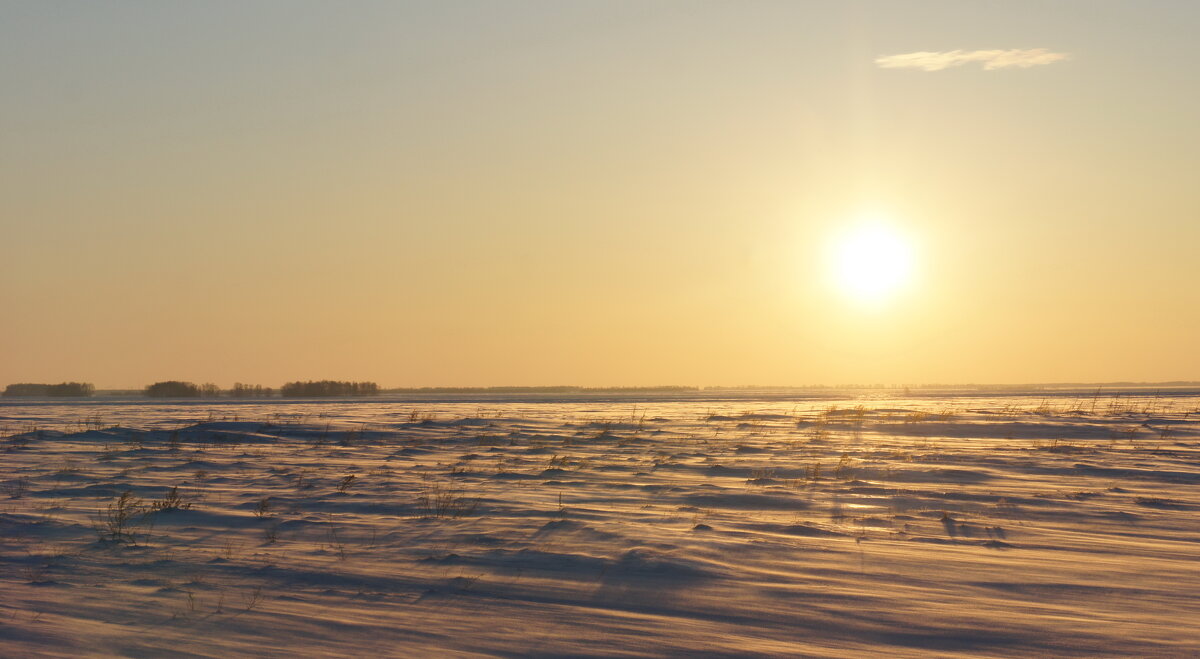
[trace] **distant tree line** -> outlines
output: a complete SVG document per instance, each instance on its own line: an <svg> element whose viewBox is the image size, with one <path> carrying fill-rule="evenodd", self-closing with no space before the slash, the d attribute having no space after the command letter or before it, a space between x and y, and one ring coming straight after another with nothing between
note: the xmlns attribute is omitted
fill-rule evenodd
<svg viewBox="0 0 1200 659"><path fill-rule="evenodd" d="M936 390L1023 391L1078 387L1171 387L1200 386L1200 381L1077 383L1063 383L1016 385L942 384L899 385L863 384L787 386L770 387L757 385L743 386L659 386L637 387L521 386L463 387L422 387L381 389L373 382L324 381L288 382L277 391L284 397L325 397L374 395L378 393L409 394L560 394L661 393L707 391L813 391L859 389L887 389L902 390L907 395L911 390ZM223 390L211 382L200 385L184 381L163 381L147 386L141 392L151 398L209 398L226 397L243 399L275 397L277 390L259 385L235 383L231 389ZM97 391L91 383L64 382L56 384L36 383L7 384L0 397L90 397ZM137 390L105 390L101 395L135 395Z"/></svg>
<svg viewBox="0 0 1200 659"><path fill-rule="evenodd" d="M187 381L169 380L154 383L143 388L142 393L149 398L211 398L226 397L240 399L267 398L279 395L285 398L314 397L365 396L381 393L469 394L473 393L514 394L664 393L698 391L698 387L682 386L618 387L539 386L444 387L397 388L382 390L373 382L334 381L330 380L289 382L276 389L259 385L236 383L230 389L224 390L212 383L197 384ZM31 383L9 384L0 395L6 397L82 397L94 395L95 389L91 383L66 382L58 384L35 384ZM130 395L135 391L122 392Z"/></svg>
<svg viewBox="0 0 1200 659"><path fill-rule="evenodd" d="M209 383L198 385L191 382L181 381L163 381L155 383L144 388L144 393L147 397L158 398L215 398L223 396L228 396L234 398L255 398L270 397L274 395L275 389L258 385L249 385L241 383L235 383L232 389L223 390L215 384Z"/></svg>
<svg viewBox="0 0 1200 659"><path fill-rule="evenodd" d="M1 395L5 397L87 397L93 395L95 388L91 383L69 382L65 382L57 384L24 383L9 384Z"/></svg>
<svg viewBox="0 0 1200 659"><path fill-rule="evenodd" d="M214 398L220 396L221 390L217 385L210 383L199 385L190 382L178 381L162 381L147 386L144 390L145 396L155 398Z"/></svg>
<svg viewBox="0 0 1200 659"><path fill-rule="evenodd" d="M260 398L274 396L275 390L271 388L258 385L249 385L241 383L235 383L232 388L228 392L229 396L235 398Z"/></svg>
<svg viewBox="0 0 1200 659"><path fill-rule="evenodd" d="M273 397L277 391L273 388L236 382L230 390L221 390L217 385L209 383L200 385L184 381L162 381L145 387L144 394L152 398L214 398L224 396L241 399ZM291 382L283 385L278 391L284 397L316 397L373 395L379 393L379 386L373 382L347 382L324 380L325 381Z"/></svg>
<svg viewBox="0 0 1200 659"><path fill-rule="evenodd" d="M373 395L379 393L379 386L373 382L349 382L322 380L323 381L290 382L281 386L280 391L282 397L320 397L343 396L360 396Z"/></svg>

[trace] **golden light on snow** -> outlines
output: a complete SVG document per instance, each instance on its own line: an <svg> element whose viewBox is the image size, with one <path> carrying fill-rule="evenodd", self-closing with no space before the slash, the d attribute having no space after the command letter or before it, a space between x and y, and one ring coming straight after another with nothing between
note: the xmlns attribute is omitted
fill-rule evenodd
<svg viewBox="0 0 1200 659"><path fill-rule="evenodd" d="M887 300L910 282L913 271L914 253L910 241L890 224L880 219L871 218L856 223L837 236L833 242L830 268L833 281L839 292L858 303L878 304Z"/></svg>

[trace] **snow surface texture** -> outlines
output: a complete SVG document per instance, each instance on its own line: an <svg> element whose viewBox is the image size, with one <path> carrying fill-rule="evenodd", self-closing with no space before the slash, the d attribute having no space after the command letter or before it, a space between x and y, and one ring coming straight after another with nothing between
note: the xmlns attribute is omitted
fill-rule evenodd
<svg viewBox="0 0 1200 659"><path fill-rule="evenodd" d="M367 401L167 403L3 403L0 414L0 657L578 656L1196 656L1200 651L1200 521L1200 396L867 398L817 401L746 396L721 400Z"/></svg>

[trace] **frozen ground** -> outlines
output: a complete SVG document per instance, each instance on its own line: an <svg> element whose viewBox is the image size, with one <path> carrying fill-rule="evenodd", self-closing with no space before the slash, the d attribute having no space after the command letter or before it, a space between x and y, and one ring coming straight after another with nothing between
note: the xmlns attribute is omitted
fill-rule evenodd
<svg viewBox="0 0 1200 659"><path fill-rule="evenodd" d="M1194 656L1200 653L1200 397L1188 395L795 399L746 395L720 399L495 400L176 404L123 402L0 403L0 657L576 656Z"/></svg>

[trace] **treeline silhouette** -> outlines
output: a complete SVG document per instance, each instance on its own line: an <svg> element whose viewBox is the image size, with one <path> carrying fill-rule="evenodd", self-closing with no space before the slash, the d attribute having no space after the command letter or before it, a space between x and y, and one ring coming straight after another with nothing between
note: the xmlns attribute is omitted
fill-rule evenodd
<svg viewBox="0 0 1200 659"><path fill-rule="evenodd" d="M87 397L93 395L95 388L91 383L69 382L65 382L57 384L26 383L9 384L1 395L5 397Z"/></svg>
<svg viewBox="0 0 1200 659"><path fill-rule="evenodd" d="M146 386L144 392L147 397L158 398L214 398L221 395L221 390L217 385L210 383L199 385L190 382L178 381L162 381Z"/></svg>
<svg viewBox="0 0 1200 659"><path fill-rule="evenodd" d="M611 387L555 386L431 387L380 389L377 383L327 380L289 382L276 389L259 385L235 383L232 388L225 390L212 383L197 384L187 381L169 380L154 383L143 388L142 393L149 398L212 398L225 397L243 399L276 397L291 398L366 396L382 393L409 394L547 394L666 393L699 391L700 387L688 386ZM1 395L7 397L92 396L96 390L91 383L66 382L59 384L40 384L24 383L8 385Z"/></svg>
<svg viewBox="0 0 1200 659"><path fill-rule="evenodd" d="M373 395L379 393L379 386L373 382L349 382L322 380L323 381L290 382L281 386L280 391L282 397L319 397L342 396L358 396Z"/></svg>
<svg viewBox="0 0 1200 659"><path fill-rule="evenodd" d="M226 397L243 399L276 397L277 390L270 387L240 383L235 383L231 389L225 390L212 383L197 384L186 381L171 380L156 382L144 387L142 393L149 398L211 398ZM375 382L323 381L290 382L283 385L277 392L283 397L325 397L374 395L381 391ZM4 397L87 397L95 394L95 388L91 383L65 382L58 384L30 383L9 384L0 395Z"/></svg>
<svg viewBox="0 0 1200 659"><path fill-rule="evenodd" d="M235 383L232 388L228 391L229 396L235 398L255 398L270 397L274 395L275 390L269 387L264 387L260 385L249 385L241 383Z"/></svg>
<svg viewBox="0 0 1200 659"><path fill-rule="evenodd" d="M145 387L144 393L147 397L158 398L213 398L225 396L233 398L258 398L275 397L276 390L269 387L237 383L229 390L221 390L217 385L209 383L199 385L184 381L162 381ZM348 382L324 380L323 381L289 382L280 387L279 393L283 398L296 397L366 396L379 393L379 386L373 382Z"/></svg>

